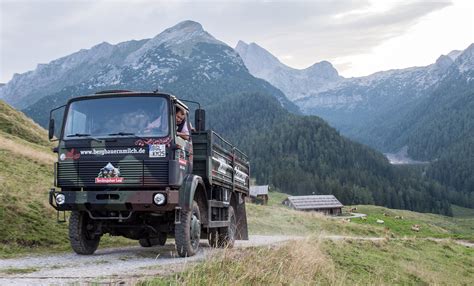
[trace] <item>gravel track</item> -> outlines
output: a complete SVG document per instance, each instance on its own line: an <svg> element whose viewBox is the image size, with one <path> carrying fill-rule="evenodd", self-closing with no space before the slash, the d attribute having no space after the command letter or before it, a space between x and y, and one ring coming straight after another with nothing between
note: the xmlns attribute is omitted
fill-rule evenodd
<svg viewBox="0 0 474 286"><path fill-rule="evenodd" d="M0 285L115 285L134 285L137 281L160 275L167 275L182 271L187 266L206 259L223 250L211 248L206 240L201 240L201 249L195 256L187 258L179 257L175 249L174 241L163 246L158 246L150 248L143 248L139 246L99 249L94 255L84 256L71 253L33 256L9 259L0 259ZM274 235L270 236L260 235L252 235L248 241L236 241L235 248L243 248L253 246L259 246L272 245L291 240L303 239L306 237L296 236ZM342 240L357 240L380 241L387 240L382 237L357 237L338 235L321 235L319 239ZM473 243L464 241L429 238L416 238L426 240L432 240L438 242L450 241L468 247L474 247ZM411 238L393 238L389 240L406 240Z"/></svg>
<svg viewBox="0 0 474 286"><path fill-rule="evenodd" d="M90 256L84 256L73 253L33 256L9 259L0 259L0 285L87 285L91 284L106 285L132 285L140 279L182 271L187 265L204 260L221 250L210 248L206 240L201 240L201 249L195 256L187 258L180 258L176 252L174 242L161 247L143 248L139 246L101 249L97 250L95 254ZM288 236L268 236L254 235L247 241L236 241L236 247L240 248L252 246L259 246L275 244L293 239L298 239L302 237Z"/></svg>

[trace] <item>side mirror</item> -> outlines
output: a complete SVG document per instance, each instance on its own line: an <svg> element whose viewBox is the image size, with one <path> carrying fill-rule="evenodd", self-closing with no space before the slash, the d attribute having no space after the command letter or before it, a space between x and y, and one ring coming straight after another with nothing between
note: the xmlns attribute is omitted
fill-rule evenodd
<svg viewBox="0 0 474 286"><path fill-rule="evenodd" d="M55 129L55 123L54 119L50 119L49 124L49 130L48 135L50 141L53 138Z"/></svg>
<svg viewBox="0 0 474 286"><path fill-rule="evenodd" d="M51 141L55 134L55 123L53 113L57 112L58 110L62 109L67 105L62 105L51 110L50 112L49 121L49 125L48 132L49 140ZM58 117L56 117L59 121L61 124L61 119L58 119ZM63 116L64 114L64 109L63 111ZM52 140L54 141L58 140L57 138L56 140Z"/></svg>
<svg viewBox="0 0 474 286"><path fill-rule="evenodd" d="M196 131L204 131L205 129L205 110L203 109L196 109L195 114L195 127Z"/></svg>

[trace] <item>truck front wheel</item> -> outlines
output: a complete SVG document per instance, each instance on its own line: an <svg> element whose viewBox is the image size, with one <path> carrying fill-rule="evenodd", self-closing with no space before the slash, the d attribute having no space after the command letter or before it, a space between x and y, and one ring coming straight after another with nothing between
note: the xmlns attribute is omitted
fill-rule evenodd
<svg viewBox="0 0 474 286"><path fill-rule="evenodd" d="M94 223L85 212L73 211L71 214L69 221L69 235L70 243L72 248L77 254L84 255L89 255L94 253L98 247L100 240L100 235L94 234L95 228Z"/></svg>
<svg viewBox="0 0 474 286"><path fill-rule="evenodd" d="M196 201L194 201L190 210L183 210L181 214L181 223L175 225L175 237L176 247L178 254L182 257L187 257L192 256L196 254L199 248L200 239L201 233L201 219L199 207Z"/></svg>

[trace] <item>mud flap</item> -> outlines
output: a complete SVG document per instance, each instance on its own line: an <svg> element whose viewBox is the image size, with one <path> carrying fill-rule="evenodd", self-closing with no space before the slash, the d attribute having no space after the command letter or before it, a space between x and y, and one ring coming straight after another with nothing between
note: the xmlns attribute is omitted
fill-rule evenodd
<svg viewBox="0 0 474 286"><path fill-rule="evenodd" d="M238 196L238 202L235 211L237 222L236 240L249 240L248 233L247 218L246 214L245 199L244 197L240 192Z"/></svg>

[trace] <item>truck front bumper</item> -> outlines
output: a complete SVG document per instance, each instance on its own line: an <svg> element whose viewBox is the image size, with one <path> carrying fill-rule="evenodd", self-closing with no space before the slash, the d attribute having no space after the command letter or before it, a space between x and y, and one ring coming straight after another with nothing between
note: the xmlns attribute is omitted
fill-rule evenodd
<svg viewBox="0 0 474 286"><path fill-rule="evenodd" d="M175 209L179 202L179 191L166 190L160 191L86 191L58 191L51 189L49 193L49 202L52 207L59 211L69 211L73 210L86 211L100 210L121 211L131 211L162 212L171 211ZM165 195L166 199L164 204L160 205L155 205L153 198L158 193ZM58 195L62 195L65 197L58 199Z"/></svg>

